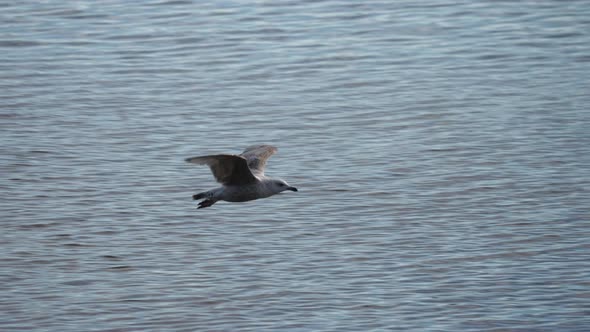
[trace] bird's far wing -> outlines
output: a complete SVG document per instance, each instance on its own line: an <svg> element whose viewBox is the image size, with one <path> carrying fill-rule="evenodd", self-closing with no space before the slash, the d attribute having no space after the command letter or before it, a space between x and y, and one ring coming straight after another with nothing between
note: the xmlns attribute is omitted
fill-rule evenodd
<svg viewBox="0 0 590 332"><path fill-rule="evenodd" d="M259 180L253 175L248 166L247 160L243 157L235 155L210 155L208 156L203 156L188 158L186 160L187 162L201 165L208 165L217 181L225 185L241 185L253 183Z"/></svg>
<svg viewBox="0 0 590 332"><path fill-rule="evenodd" d="M273 146L267 145L255 145L246 148L240 156L244 157L247 161L248 166L254 174L259 176L264 175L264 171L266 163L268 159L272 155L277 152L277 148Z"/></svg>

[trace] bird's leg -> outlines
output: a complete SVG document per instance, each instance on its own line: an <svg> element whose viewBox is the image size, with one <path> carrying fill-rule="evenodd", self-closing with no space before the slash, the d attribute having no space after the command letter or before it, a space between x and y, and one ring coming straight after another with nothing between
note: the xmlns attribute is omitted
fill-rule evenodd
<svg viewBox="0 0 590 332"><path fill-rule="evenodd" d="M211 199L208 199L201 201L198 205L197 209L199 209L208 207L212 205L217 201L212 199Z"/></svg>

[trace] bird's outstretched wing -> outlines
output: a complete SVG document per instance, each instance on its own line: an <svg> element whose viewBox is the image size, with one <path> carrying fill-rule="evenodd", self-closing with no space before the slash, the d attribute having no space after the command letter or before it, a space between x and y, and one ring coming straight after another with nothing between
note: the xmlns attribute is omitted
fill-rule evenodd
<svg viewBox="0 0 590 332"><path fill-rule="evenodd" d="M258 181L248 166L248 163L245 157L234 155L227 155L221 154L219 155L213 155L194 157L185 159L187 162L202 165L208 165L217 181L225 185L242 185L254 183Z"/></svg>
<svg viewBox="0 0 590 332"><path fill-rule="evenodd" d="M254 145L248 147L242 152L241 156L247 160L247 164L251 171L254 175L259 176L264 175L264 171L266 163L268 159L272 155L277 152L277 148L273 146L267 145Z"/></svg>

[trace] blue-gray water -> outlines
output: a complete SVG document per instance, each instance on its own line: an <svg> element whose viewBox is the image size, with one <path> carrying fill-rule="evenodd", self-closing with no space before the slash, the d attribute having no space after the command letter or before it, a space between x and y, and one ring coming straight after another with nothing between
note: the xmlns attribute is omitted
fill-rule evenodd
<svg viewBox="0 0 590 332"><path fill-rule="evenodd" d="M586 1L328 1L7 1L0 5L0 242L0 331L588 331L590 324L590 4ZM208 153L238 153L246 146L259 143L277 144L280 152L270 159L266 174L280 176L301 190L263 200L234 204L222 202L198 211L190 195L216 186L208 169L184 163L183 158Z"/></svg>

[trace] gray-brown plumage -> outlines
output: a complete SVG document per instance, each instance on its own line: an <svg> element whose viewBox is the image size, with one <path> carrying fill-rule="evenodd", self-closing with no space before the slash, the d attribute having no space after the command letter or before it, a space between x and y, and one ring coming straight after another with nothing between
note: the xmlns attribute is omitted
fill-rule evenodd
<svg viewBox="0 0 590 332"><path fill-rule="evenodd" d="M202 208L210 206L219 200L223 200L231 202L241 202L268 197L286 190L297 191L295 187L289 186L285 181L278 179L273 179L265 176L264 171L268 158L278 151L276 147L268 145L255 145L246 148L242 154L236 155L220 154L187 158L186 161L190 163L209 166L217 182L221 183L222 187L193 195L193 200L206 199L200 202L198 208Z"/></svg>

